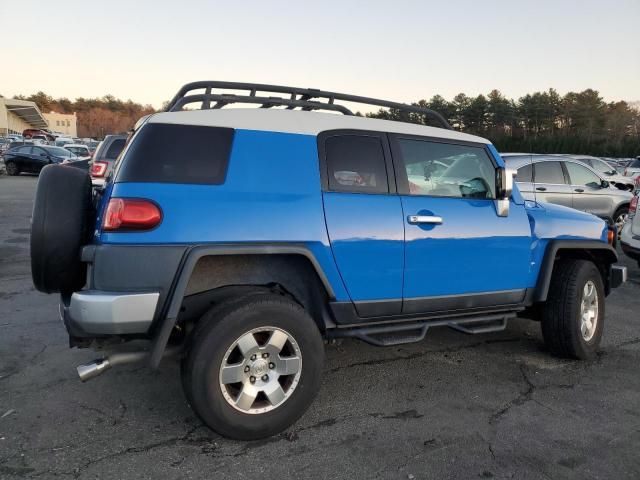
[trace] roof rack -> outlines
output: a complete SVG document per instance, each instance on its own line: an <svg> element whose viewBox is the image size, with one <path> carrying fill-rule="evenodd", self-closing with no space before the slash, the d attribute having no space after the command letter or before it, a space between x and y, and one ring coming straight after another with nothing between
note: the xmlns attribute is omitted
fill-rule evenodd
<svg viewBox="0 0 640 480"><path fill-rule="evenodd" d="M400 112L421 114L435 119L442 128L452 129L446 119L436 111L427 108L401 103L366 97L319 90L275 85L218 81L199 81L184 85L168 104L165 111L181 111L186 104L201 103L201 110L212 109L219 109L233 103L256 104L263 108L270 108L276 106L284 106L291 110L298 108L304 111L319 110L333 111L348 115L355 115L346 106L334 103L336 101L349 102L370 105L399 110ZM244 94L230 93L215 93L212 89L220 89L248 91ZM189 93L203 88L205 93ZM272 96L273 93L285 94L289 96Z"/></svg>

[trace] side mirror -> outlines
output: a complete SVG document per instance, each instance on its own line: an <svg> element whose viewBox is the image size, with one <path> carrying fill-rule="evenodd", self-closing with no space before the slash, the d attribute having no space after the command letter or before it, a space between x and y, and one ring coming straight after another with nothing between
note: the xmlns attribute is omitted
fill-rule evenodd
<svg viewBox="0 0 640 480"><path fill-rule="evenodd" d="M513 188L513 179L516 174L515 170L504 167L500 167L496 169L496 209L498 216L502 216L504 217L508 216L509 210L509 203Z"/></svg>

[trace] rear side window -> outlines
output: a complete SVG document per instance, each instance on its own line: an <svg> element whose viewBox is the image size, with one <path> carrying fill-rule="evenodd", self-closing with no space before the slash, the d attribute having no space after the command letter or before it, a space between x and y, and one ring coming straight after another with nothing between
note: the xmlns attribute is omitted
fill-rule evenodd
<svg viewBox="0 0 640 480"><path fill-rule="evenodd" d="M106 159L112 159L110 160L116 159L123 149L125 145L125 139L115 139L110 145L107 150L105 156Z"/></svg>
<svg viewBox="0 0 640 480"><path fill-rule="evenodd" d="M532 176L532 165L530 164L522 167L517 170L517 174L516 179L517 182L529 182L529 183L533 181Z"/></svg>
<svg viewBox="0 0 640 480"><path fill-rule="evenodd" d="M148 182L204 184L224 184L233 138L234 130L230 128L199 126L160 124L151 123L144 126L133 139L123 159L118 175L117 182Z"/></svg>
<svg viewBox="0 0 640 480"><path fill-rule="evenodd" d="M564 184L566 183L560 162L548 161L535 163L535 183L560 184Z"/></svg>
<svg viewBox="0 0 640 480"><path fill-rule="evenodd" d="M329 190L341 192L384 194L389 192L383 145L379 137L359 135L340 135L328 137L325 142L325 148L327 164Z"/></svg>

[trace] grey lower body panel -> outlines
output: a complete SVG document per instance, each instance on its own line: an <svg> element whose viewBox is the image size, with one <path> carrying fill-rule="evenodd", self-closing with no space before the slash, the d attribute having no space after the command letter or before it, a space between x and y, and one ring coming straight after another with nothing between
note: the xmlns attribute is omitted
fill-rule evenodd
<svg viewBox="0 0 640 480"><path fill-rule="evenodd" d="M62 305L63 320L70 334L76 337L91 337L96 336L119 335L146 334L154 318L159 298L159 292L122 293L118 292L108 292L85 290L73 294L68 301Z"/></svg>

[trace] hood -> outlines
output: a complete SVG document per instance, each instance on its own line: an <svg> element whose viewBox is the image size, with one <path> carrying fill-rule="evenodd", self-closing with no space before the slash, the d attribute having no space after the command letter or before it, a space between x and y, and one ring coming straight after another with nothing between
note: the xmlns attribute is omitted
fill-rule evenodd
<svg viewBox="0 0 640 480"><path fill-rule="evenodd" d="M536 202L526 201L526 208L534 236L541 239L582 239L606 241L608 228L606 222L594 215L571 208L559 205L543 202Z"/></svg>

